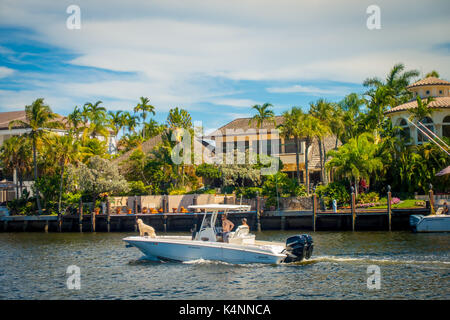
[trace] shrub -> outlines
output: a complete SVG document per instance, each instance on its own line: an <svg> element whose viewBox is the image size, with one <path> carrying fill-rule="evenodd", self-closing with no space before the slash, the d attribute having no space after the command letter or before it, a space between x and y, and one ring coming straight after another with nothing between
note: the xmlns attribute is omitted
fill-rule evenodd
<svg viewBox="0 0 450 320"><path fill-rule="evenodd" d="M168 194L171 195L183 195L187 193L185 188L180 188L172 187L168 189Z"/></svg>
<svg viewBox="0 0 450 320"><path fill-rule="evenodd" d="M145 184L141 181L129 181L128 184L130 190L128 193L128 195L146 195L150 194L150 192L149 187L145 186Z"/></svg>
<svg viewBox="0 0 450 320"><path fill-rule="evenodd" d="M262 193L262 188L256 187L240 187L235 190L236 192L236 197L238 198L242 195L243 198L247 199L251 199L256 197L258 192L261 196Z"/></svg>
<svg viewBox="0 0 450 320"><path fill-rule="evenodd" d="M306 188L302 185L297 185L295 181L289 178L286 173L278 172L278 173L268 176L265 181L262 188L262 193L263 195L276 198L278 189L278 195L281 197L298 196L302 196L306 195Z"/></svg>
<svg viewBox="0 0 450 320"><path fill-rule="evenodd" d="M346 188L342 183L336 182L332 182L325 186L319 186L316 188L316 192L319 197L323 199L326 206L330 206L333 199L336 199L338 205L343 205L350 202L350 195Z"/></svg>
<svg viewBox="0 0 450 320"><path fill-rule="evenodd" d="M379 202L380 199L378 193L374 192L371 192L367 193L362 193L358 195L357 199L357 203L374 203Z"/></svg>
<svg viewBox="0 0 450 320"><path fill-rule="evenodd" d="M276 208L277 204L277 199L274 197L268 197L265 202L264 205L264 206L266 210L270 208L271 206L275 206Z"/></svg>

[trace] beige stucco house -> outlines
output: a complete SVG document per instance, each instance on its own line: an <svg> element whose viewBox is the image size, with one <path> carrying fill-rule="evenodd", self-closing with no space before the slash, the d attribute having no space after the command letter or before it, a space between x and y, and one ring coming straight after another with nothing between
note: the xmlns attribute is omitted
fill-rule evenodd
<svg viewBox="0 0 450 320"><path fill-rule="evenodd" d="M407 120L411 115L409 110L417 108L417 103L416 99L419 95L423 100L432 96L434 100L428 105L433 111L432 116L419 120L423 125L435 133L437 136L450 138L450 82L434 77L428 77L414 83L406 88L413 93L413 99L406 103L393 108L386 112L386 115L391 118L393 124L402 127L406 136L411 138L411 142L415 144L420 144L429 139L411 123Z"/></svg>

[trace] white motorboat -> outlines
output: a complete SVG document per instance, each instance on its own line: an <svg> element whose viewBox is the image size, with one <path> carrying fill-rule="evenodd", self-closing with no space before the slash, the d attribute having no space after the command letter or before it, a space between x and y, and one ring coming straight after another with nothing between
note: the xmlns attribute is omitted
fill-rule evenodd
<svg viewBox="0 0 450 320"><path fill-rule="evenodd" d="M410 224L414 232L450 232L450 215L438 214L425 216L421 215L410 215Z"/></svg>
<svg viewBox="0 0 450 320"><path fill-rule="evenodd" d="M228 242L222 242L221 235L221 227L216 225L217 217L220 212L226 213L230 211L249 211L251 206L237 205L227 205L209 204L207 205L191 205L190 209L204 209L205 212L201 226L198 232L194 231L191 236L157 236L153 238L148 236L132 236L122 239L127 243L127 247L135 247L142 251L148 259L159 261L191 261L201 259L219 261L236 264L255 263L261 263L276 264L284 262L292 262L307 259L311 256L313 248L312 238L306 234L289 237L285 243L277 242L259 241L255 239L255 235L249 233L249 228L245 226L238 226L235 231L230 233Z"/></svg>

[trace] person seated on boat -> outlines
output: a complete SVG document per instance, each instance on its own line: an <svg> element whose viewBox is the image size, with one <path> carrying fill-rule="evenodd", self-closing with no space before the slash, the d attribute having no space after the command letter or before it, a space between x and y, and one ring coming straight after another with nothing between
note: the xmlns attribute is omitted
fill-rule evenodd
<svg viewBox="0 0 450 320"><path fill-rule="evenodd" d="M450 215L449 206L448 208L447 202L444 202L443 207L443 209L442 214L446 215Z"/></svg>
<svg viewBox="0 0 450 320"><path fill-rule="evenodd" d="M227 242L228 243L229 238L229 234L234 227L234 225L231 221L227 219L227 215L223 213L222 218L222 234L223 242Z"/></svg>

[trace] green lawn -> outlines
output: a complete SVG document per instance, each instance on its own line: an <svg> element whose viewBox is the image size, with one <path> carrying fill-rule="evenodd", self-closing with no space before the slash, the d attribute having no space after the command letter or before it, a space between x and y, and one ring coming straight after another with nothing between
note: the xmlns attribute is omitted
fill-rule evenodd
<svg viewBox="0 0 450 320"><path fill-rule="evenodd" d="M412 199L408 199L404 200L401 200L401 202L397 204L392 205L392 208L420 208L424 206L418 206L417 207L416 202L420 200ZM387 199L385 198L381 198L383 199L380 199L379 203L385 203L384 205L380 205L372 207L369 208L374 209L386 209L387 207Z"/></svg>

